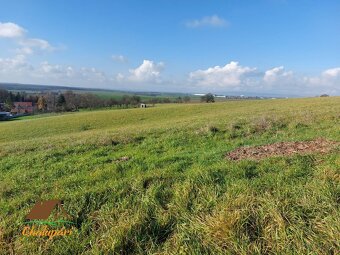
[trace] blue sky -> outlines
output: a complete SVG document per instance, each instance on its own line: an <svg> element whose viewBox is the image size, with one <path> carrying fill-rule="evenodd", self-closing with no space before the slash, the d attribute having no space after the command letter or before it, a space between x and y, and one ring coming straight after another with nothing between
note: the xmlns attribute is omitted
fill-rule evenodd
<svg viewBox="0 0 340 255"><path fill-rule="evenodd" d="M12 82L77 86L146 91L160 91L238 93L251 92L260 94L270 93L286 95L313 95L323 93L340 94L340 1L310 1L274 0L242 1L233 0L197 1L156 0L134 1L29 1L0 0L0 82Z"/></svg>

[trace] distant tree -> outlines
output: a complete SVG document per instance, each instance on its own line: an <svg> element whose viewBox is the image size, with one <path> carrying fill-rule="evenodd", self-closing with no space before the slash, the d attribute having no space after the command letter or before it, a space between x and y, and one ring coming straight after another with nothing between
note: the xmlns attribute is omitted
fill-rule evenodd
<svg viewBox="0 0 340 255"><path fill-rule="evenodd" d="M183 101L182 97L179 96L179 97L175 99L175 102L178 103L183 103Z"/></svg>
<svg viewBox="0 0 340 255"><path fill-rule="evenodd" d="M79 102L80 108L97 108L103 106L104 106L104 104L105 100L102 99L95 95L90 93L85 93L87 94L82 94L78 95L80 98L80 104Z"/></svg>
<svg viewBox="0 0 340 255"><path fill-rule="evenodd" d="M329 95L327 94L324 94L320 95L320 97L329 97Z"/></svg>
<svg viewBox="0 0 340 255"><path fill-rule="evenodd" d="M141 103L141 98L139 96L135 95L131 97L131 104L135 106Z"/></svg>
<svg viewBox="0 0 340 255"><path fill-rule="evenodd" d="M187 103L191 101L191 100L190 96L185 96L183 99L184 102Z"/></svg>
<svg viewBox="0 0 340 255"><path fill-rule="evenodd" d="M15 96L15 101L17 101L17 102L21 100L21 95L18 91Z"/></svg>
<svg viewBox="0 0 340 255"><path fill-rule="evenodd" d="M65 96L63 94L59 94L61 95L58 95L57 100L57 106L61 106L65 104L66 102Z"/></svg>
<svg viewBox="0 0 340 255"><path fill-rule="evenodd" d="M4 89L0 89L0 102L5 102L9 97L9 93L8 91Z"/></svg>
<svg viewBox="0 0 340 255"><path fill-rule="evenodd" d="M130 105L131 101L131 97L127 95L123 95L122 99L121 100L122 104L126 106L124 107L128 107Z"/></svg>
<svg viewBox="0 0 340 255"><path fill-rule="evenodd" d="M211 101L211 103L215 102L214 95L210 93L207 94L201 97L201 102L205 102L210 103Z"/></svg>
<svg viewBox="0 0 340 255"><path fill-rule="evenodd" d="M46 100L44 96L40 96L38 99L37 104L38 110L41 111L45 111L47 108L47 104Z"/></svg>
<svg viewBox="0 0 340 255"><path fill-rule="evenodd" d="M117 105L118 105L118 101L116 99L112 98L111 98L107 100L106 105L110 107Z"/></svg>
<svg viewBox="0 0 340 255"><path fill-rule="evenodd" d="M168 98L164 98L163 101L163 103L171 103L171 100Z"/></svg>
<svg viewBox="0 0 340 255"><path fill-rule="evenodd" d="M8 112L11 111L12 107L13 106L6 103L5 102L2 106L1 112L2 111Z"/></svg>
<svg viewBox="0 0 340 255"><path fill-rule="evenodd" d="M57 98L56 104L58 112L59 111L65 111L66 107L66 100L64 95L63 94L59 94Z"/></svg>
<svg viewBox="0 0 340 255"><path fill-rule="evenodd" d="M149 102L150 103L154 106L157 102L158 104L160 100L159 99L155 97L155 98L150 99Z"/></svg>
<svg viewBox="0 0 340 255"><path fill-rule="evenodd" d="M73 111L78 110L80 104L79 101L79 97L72 91L66 91L64 94L65 99L66 103L66 111Z"/></svg>
<svg viewBox="0 0 340 255"><path fill-rule="evenodd" d="M44 96L46 100L47 106L47 111L48 111L52 112L56 110L56 94L52 92L50 92L44 95Z"/></svg>

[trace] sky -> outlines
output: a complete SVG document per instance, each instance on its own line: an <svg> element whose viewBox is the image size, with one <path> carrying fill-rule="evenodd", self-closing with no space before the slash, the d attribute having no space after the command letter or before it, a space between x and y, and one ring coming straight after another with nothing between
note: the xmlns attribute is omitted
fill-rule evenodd
<svg viewBox="0 0 340 255"><path fill-rule="evenodd" d="M313 96L325 93L332 95L340 95L340 0L334 0L160 0L118 0L112 1L60 0L56 1L34 0L0 0L0 82L70 86L119 90L236 94L265 94Z"/></svg>

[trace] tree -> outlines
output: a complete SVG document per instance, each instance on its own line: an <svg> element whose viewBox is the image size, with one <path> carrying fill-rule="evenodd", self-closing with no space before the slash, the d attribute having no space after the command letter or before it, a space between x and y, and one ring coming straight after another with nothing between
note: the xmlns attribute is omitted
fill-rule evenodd
<svg viewBox="0 0 340 255"><path fill-rule="evenodd" d="M78 99L79 97L72 91L66 91L64 94L65 99L66 103L66 110L69 111L74 111L78 110L80 104Z"/></svg>
<svg viewBox="0 0 340 255"><path fill-rule="evenodd" d="M52 92L50 92L44 95L44 96L46 99L47 107L47 111L54 112L52 111L56 111L56 93Z"/></svg>
<svg viewBox="0 0 340 255"><path fill-rule="evenodd" d="M175 99L175 102L178 103L183 103L183 99L180 97L179 97Z"/></svg>
<svg viewBox="0 0 340 255"><path fill-rule="evenodd" d="M137 95L133 95L131 99L131 104L136 106L137 105L140 103L141 103L141 98L138 96Z"/></svg>
<svg viewBox="0 0 340 255"><path fill-rule="evenodd" d="M118 105L118 101L116 99L112 98L111 98L107 100L106 105L110 107L117 105Z"/></svg>
<svg viewBox="0 0 340 255"><path fill-rule="evenodd" d="M210 103L211 101L211 103L215 102L214 95L210 93L207 94L201 97L201 102L205 102Z"/></svg>
<svg viewBox="0 0 340 255"><path fill-rule="evenodd" d="M0 90L0 102L4 102L9 98L9 94L7 90L1 89Z"/></svg>
<svg viewBox="0 0 340 255"><path fill-rule="evenodd" d="M47 108L47 104L46 100L44 96L40 96L38 99L37 104L38 110L41 111L45 111Z"/></svg>
<svg viewBox="0 0 340 255"><path fill-rule="evenodd" d="M183 99L184 102L187 103L191 101L191 100L190 96L185 96Z"/></svg>
<svg viewBox="0 0 340 255"><path fill-rule="evenodd" d="M63 94L59 94L61 95L58 95L56 104L58 112L59 111L65 111L66 106L66 102L65 98Z"/></svg>
<svg viewBox="0 0 340 255"><path fill-rule="evenodd" d="M123 95L122 99L121 100L122 104L125 105L126 109L128 107L131 102L131 100L130 96L126 95Z"/></svg>
<svg viewBox="0 0 340 255"><path fill-rule="evenodd" d="M171 103L171 100L168 98L163 98L162 102L163 100L163 103Z"/></svg>

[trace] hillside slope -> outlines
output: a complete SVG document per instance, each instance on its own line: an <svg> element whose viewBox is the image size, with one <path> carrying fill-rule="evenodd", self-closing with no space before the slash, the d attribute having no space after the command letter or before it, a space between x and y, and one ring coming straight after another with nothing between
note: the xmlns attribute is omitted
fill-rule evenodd
<svg viewBox="0 0 340 255"><path fill-rule="evenodd" d="M334 141L340 141L339 125L340 97L322 98L252 101L238 101L209 104L173 104L157 106L153 108L85 112L4 122L0 124L0 253L35 254L200 254L326 254L335 254L340 247L339 177L340 169L339 147L327 153L313 153L298 155L269 157L258 161L248 160L233 161L225 158L226 153L243 146L263 145L284 141L303 141L323 138ZM57 237L52 240L21 236L23 220L35 202L40 199L64 199L64 207L76 224L77 232L69 237Z"/></svg>

